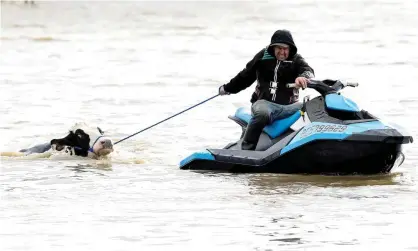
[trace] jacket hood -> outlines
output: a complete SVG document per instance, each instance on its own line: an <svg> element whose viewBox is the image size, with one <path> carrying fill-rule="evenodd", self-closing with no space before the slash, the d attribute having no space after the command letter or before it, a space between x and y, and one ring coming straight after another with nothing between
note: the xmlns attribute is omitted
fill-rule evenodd
<svg viewBox="0 0 418 251"><path fill-rule="evenodd" d="M283 43L289 45L290 48L289 53L289 58L292 58L297 52L297 48L294 42L291 32L287 30L278 30L271 36L271 41L267 49L268 53L273 56L275 56L274 53L273 45L277 43Z"/></svg>

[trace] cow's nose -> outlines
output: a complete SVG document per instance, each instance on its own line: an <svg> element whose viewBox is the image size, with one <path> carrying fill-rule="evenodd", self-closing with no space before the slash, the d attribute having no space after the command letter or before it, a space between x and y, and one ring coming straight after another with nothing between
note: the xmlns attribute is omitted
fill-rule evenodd
<svg viewBox="0 0 418 251"><path fill-rule="evenodd" d="M99 142L104 146L102 147L109 148L113 148L113 144L111 140L109 139L104 139Z"/></svg>

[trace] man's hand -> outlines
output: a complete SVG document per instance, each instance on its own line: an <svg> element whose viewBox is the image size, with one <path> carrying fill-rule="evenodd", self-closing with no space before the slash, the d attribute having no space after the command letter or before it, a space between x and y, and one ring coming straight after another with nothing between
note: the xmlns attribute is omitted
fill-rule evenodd
<svg viewBox="0 0 418 251"><path fill-rule="evenodd" d="M224 86L223 85L219 87L219 95L224 96L222 95L227 95L231 94L229 93L224 90Z"/></svg>
<svg viewBox="0 0 418 251"><path fill-rule="evenodd" d="M307 78L303 77L298 77L297 79L296 77L295 83L297 88L301 88L303 89L307 88L308 80Z"/></svg>

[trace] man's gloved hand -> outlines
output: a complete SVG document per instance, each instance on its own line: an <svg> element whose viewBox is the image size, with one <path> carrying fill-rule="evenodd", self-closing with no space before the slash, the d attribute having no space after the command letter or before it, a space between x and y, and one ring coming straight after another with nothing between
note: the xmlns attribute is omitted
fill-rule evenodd
<svg viewBox="0 0 418 251"><path fill-rule="evenodd" d="M224 85L223 85L219 87L219 95L224 96L222 95L227 95L231 94L227 92L224 90Z"/></svg>

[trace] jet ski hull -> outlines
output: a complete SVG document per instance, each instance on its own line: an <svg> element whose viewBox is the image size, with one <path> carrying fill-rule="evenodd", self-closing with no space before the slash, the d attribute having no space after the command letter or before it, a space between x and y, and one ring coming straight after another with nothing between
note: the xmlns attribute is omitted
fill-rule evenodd
<svg viewBox="0 0 418 251"><path fill-rule="evenodd" d="M394 166L403 164L402 144L353 141L342 142L330 140L322 140L320 141L314 141L272 160L267 159L257 152L253 152L233 150L229 152L229 155L225 153L220 154L223 150L208 150L206 155L211 157L193 159L189 162L181 166L181 169L215 171L258 173L266 172L271 173L298 174L323 174L336 175L359 174L368 174L389 173ZM206 154L201 153L203 157Z"/></svg>
<svg viewBox="0 0 418 251"><path fill-rule="evenodd" d="M337 125L326 123L314 122L294 132L287 132L273 145L265 150L257 151L240 150L240 144L241 140L222 149L209 149L203 152L189 156L180 163L180 169L238 172L261 172L295 174L337 174L341 175L352 174L367 174L388 173L396 166L402 164L404 157L401 145L412 142L412 137L403 135L396 129L390 127L378 121L367 121L345 125Z"/></svg>

